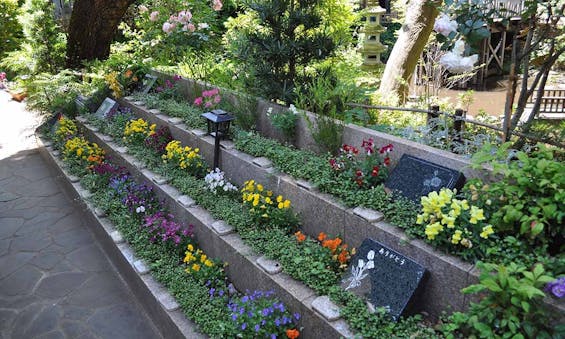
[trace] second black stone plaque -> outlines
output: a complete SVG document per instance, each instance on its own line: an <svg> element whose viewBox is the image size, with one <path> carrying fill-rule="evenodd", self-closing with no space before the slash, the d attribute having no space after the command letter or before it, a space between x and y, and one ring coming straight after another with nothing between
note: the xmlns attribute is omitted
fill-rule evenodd
<svg viewBox="0 0 565 339"><path fill-rule="evenodd" d="M465 182L465 178L463 174L458 171L412 156L404 154L401 158L397 166L393 170L385 183L385 187L392 190L400 191L406 197L419 204L422 196L426 196L433 191L438 191L444 187L451 189L461 189Z"/></svg>

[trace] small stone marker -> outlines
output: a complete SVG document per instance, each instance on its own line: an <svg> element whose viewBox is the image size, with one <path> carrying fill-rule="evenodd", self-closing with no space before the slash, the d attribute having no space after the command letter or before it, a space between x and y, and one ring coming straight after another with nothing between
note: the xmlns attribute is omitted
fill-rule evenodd
<svg viewBox="0 0 565 339"><path fill-rule="evenodd" d="M419 285L425 273L425 268L414 261L376 241L366 238L351 261L351 265L342 282L342 287L358 295L364 296L374 307L384 307L395 321L402 314Z"/></svg>
<svg viewBox="0 0 565 339"><path fill-rule="evenodd" d="M94 114L98 118L102 119L106 118L109 113L114 110L117 110L119 105L117 102L110 98L106 98L102 103Z"/></svg>
<svg viewBox="0 0 565 339"><path fill-rule="evenodd" d="M144 94L150 93L149 92L155 83L157 79L157 77L149 74L146 74L143 82L143 86L144 86L141 92Z"/></svg>
<svg viewBox="0 0 565 339"><path fill-rule="evenodd" d="M48 127L51 133L54 135L58 128L59 128L60 122L59 123L60 119L64 116L60 113L57 113L52 117L45 123Z"/></svg>
<svg viewBox="0 0 565 339"><path fill-rule="evenodd" d="M402 195L417 203L420 203L420 198L433 191L438 191L442 188L461 189L465 182L465 178L463 174L458 171L415 157L404 154L397 165L392 172L385 183L385 187L391 190L401 191Z"/></svg>
<svg viewBox="0 0 565 339"><path fill-rule="evenodd" d="M78 112L80 114L88 110L87 106L88 98L84 96L79 94L76 98L75 101L75 105Z"/></svg>

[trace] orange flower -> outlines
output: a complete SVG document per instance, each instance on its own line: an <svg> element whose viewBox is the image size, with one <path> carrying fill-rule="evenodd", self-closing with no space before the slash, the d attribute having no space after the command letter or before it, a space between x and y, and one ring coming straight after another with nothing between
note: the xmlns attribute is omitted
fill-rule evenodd
<svg viewBox="0 0 565 339"><path fill-rule="evenodd" d="M126 78L130 78L132 76L133 72L132 70L127 70L125 73Z"/></svg>
<svg viewBox="0 0 565 339"><path fill-rule="evenodd" d="M339 260L340 264L344 264L346 263L348 259L347 254L347 253L345 250L341 252L338 257L338 262Z"/></svg>
<svg viewBox="0 0 565 339"><path fill-rule="evenodd" d="M295 233L296 238L299 243L303 242L306 238L306 236L300 231L299 231Z"/></svg>
<svg viewBox="0 0 565 339"><path fill-rule="evenodd" d="M333 254L337 249L340 244L341 244L342 240L340 238L336 238L332 240L329 239L322 242L322 246L330 249Z"/></svg>
<svg viewBox="0 0 565 339"><path fill-rule="evenodd" d="M297 329L288 329L286 332L287 337L290 339L295 339L299 337L300 333Z"/></svg>
<svg viewBox="0 0 565 339"><path fill-rule="evenodd" d="M321 242L325 240L326 238L326 234L324 232L320 232L318 236L318 240Z"/></svg>

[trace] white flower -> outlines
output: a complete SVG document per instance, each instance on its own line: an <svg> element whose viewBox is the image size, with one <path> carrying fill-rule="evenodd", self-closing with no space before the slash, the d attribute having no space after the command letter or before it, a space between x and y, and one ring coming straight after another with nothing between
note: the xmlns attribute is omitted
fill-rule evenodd
<svg viewBox="0 0 565 339"><path fill-rule="evenodd" d="M136 208L136 213L139 213L137 214L145 212L145 208L144 206L140 206Z"/></svg>
<svg viewBox="0 0 565 339"><path fill-rule="evenodd" d="M209 28L209 24L205 23L199 23L198 26L199 31L201 29L205 29Z"/></svg>
<svg viewBox="0 0 565 339"><path fill-rule="evenodd" d="M449 18L449 16L444 13L443 13L436 19L433 30L447 37L453 32L456 32L457 30L458 25L456 21Z"/></svg>
<svg viewBox="0 0 565 339"><path fill-rule="evenodd" d="M138 7L139 13L143 14L144 13L148 12L148 8L146 6L142 5L141 5L139 6Z"/></svg>
<svg viewBox="0 0 565 339"><path fill-rule="evenodd" d="M472 55L468 57L464 57L463 54L465 50L465 43L461 40L456 41L452 51L446 53L440 58L439 63L452 73L459 74L468 72L472 71L474 65L478 60L478 55L476 54Z"/></svg>

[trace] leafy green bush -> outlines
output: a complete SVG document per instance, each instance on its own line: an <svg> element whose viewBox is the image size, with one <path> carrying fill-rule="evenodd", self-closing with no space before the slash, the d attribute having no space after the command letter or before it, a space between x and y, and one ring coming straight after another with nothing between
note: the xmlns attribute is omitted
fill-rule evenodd
<svg viewBox="0 0 565 339"><path fill-rule="evenodd" d="M467 183L466 188L470 193L472 201L476 201L492 216L491 223L504 232L510 235L517 235L535 245L548 244L550 254L562 253L565 242L564 232L565 204L565 162L558 160L559 152L540 144L529 154L523 151L509 152L510 143L506 143L495 152L491 145L487 145L482 151L472 156L475 168L486 162L492 165L495 174L499 175L499 179L488 185L479 180L472 180Z"/></svg>
<svg viewBox="0 0 565 339"><path fill-rule="evenodd" d="M0 0L0 43L0 60L4 57L6 53L14 50L18 48L20 41L23 36L21 24L18 22L19 9L17 0Z"/></svg>
<svg viewBox="0 0 565 339"><path fill-rule="evenodd" d="M323 28L322 16L320 10L326 1L317 1L311 0L301 1L273 0L275 1L255 0L247 3L244 13L226 23L228 29L226 40L229 44L228 48L237 60L245 61L239 65L250 75L248 79L247 86L262 97L272 100L278 99L288 103L293 102L295 88L297 84L311 82L311 77L306 74L306 68L315 60L321 60L330 55L335 48L335 43Z"/></svg>
<svg viewBox="0 0 565 339"><path fill-rule="evenodd" d="M554 321L562 321L562 319L553 319L553 315L546 309L543 300L545 295L542 289L546 283L554 280L546 274L542 265L537 265L531 270L516 264L511 264L507 266L479 263L477 267L481 268L480 282L463 289L463 293L469 294L486 293L478 303L471 303L468 313L454 313L450 318L450 323L444 325L444 332L448 338L461 337L502 338L559 338L565 335L565 323L555 325Z"/></svg>

